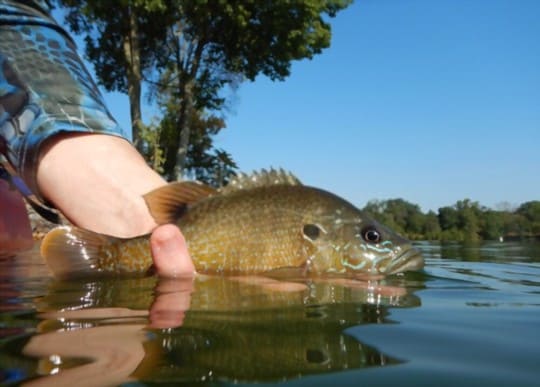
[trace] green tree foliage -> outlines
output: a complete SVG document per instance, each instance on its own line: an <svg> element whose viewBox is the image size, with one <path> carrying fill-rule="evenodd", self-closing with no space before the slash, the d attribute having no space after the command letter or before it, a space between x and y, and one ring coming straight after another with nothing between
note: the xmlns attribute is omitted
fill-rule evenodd
<svg viewBox="0 0 540 387"><path fill-rule="evenodd" d="M382 201L373 200L368 202L363 210L382 223L405 236L411 239L444 240L450 240L474 243L483 240L497 240L501 238L524 238L533 237L540 238L540 201L533 201L524 203L515 210L494 210L482 206L477 202L466 199L457 201L453 206L440 207L437 213L430 211L425 215L418 206L401 199L391 199Z"/></svg>
<svg viewBox="0 0 540 387"><path fill-rule="evenodd" d="M458 201L455 206L458 216L458 228L463 231L463 239L467 242L476 242L480 240L480 219L482 210L477 202L472 202L468 199L463 199L465 200Z"/></svg>
<svg viewBox="0 0 540 387"><path fill-rule="evenodd" d="M504 228L506 213L502 211L486 210L483 214L483 226L480 235L482 239L491 240L495 240L506 233Z"/></svg>
<svg viewBox="0 0 540 387"><path fill-rule="evenodd" d="M441 207L438 212L438 217L440 225L442 231L453 230L458 228L458 215L457 210L453 207Z"/></svg>
<svg viewBox="0 0 540 387"><path fill-rule="evenodd" d="M283 80L290 74L291 61L314 57L330 44L330 26L323 16L332 17L349 4L349 0L326 0L282 1L270 2L254 0L230 1L209 1L183 0L170 2L169 11L174 13L175 23L169 26L164 52L157 66L161 71L156 86L157 93L168 96L167 112L178 116L176 128L168 133L162 145L165 151L165 171L171 180L176 178L186 164L192 127L189 120L193 115L192 111L221 109L224 102L219 93L226 84L234 84L245 79L254 80L257 75L262 74L273 80Z"/></svg>
<svg viewBox="0 0 540 387"><path fill-rule="evenodd" d="M65 21L73 32L80 34L85 34L86 56L93 63L99 82L109 91L116 91L127 93L129 98L134 143L138 145L142 129L141 95L143 76L153 70L160 52L160 42L164 42L166 35L166 25L173 22L168 16L165 0L125 0L117 1L113 6L109 0L56 0L55 3L67 10ZM156 20L165 21L157 24Z"/></svg>
<svg viewBox="0 0 540 387"><path fill-rule="evenodd" d="M193 179L217 187L223 186L229 181L230 177L235 175L236 165L230 154L223 150L214 148L213 137L225 126L224 120L214 115L207 114L205 115L194 113L190 120L191 126L189 144L185 166L186 178ZM161 122L161 126L156 131L170 134L176 128L178 116L174 115L168 115Z"/></svg>
<svg viewBox="0 0 540 387"><path fill-rule="evenodd" d="M159 137L164 159L163 170L170 179L176 179L188 163L191 133L196 124L192 120L204 120L207 111L222 110L225 101L220 93L225 85L236 84L246 79L254 80L259 73L275 80L283 80L289 75L292 61L311 58L330 45L331 31L328 20L350 4L351 0L300 0L296 1L222 0L120 0L113 5L105 0L84 1L56 0L68 10L66 19L73 31L86 33L86 54L94 64L100 82L109 90L117 90L129 93L134 136L137 146L143 129L141 125L140 103L141 83L149 80L153 86L153 97L159 96L164 120ZM222 158L229 168L233 167L228 157Z"/></svg>
<svg viewBox="0 0 540 387"><path fill-rule="evenodd" d="M141 140L139 150L141 152L149 166L159 173L163 173L163 165L164 159L163 152L160 146L160 139L161 133L160 126L153 123L149 125L140 124L140 138Z"/></svg>
<svg viewBox="0 0 540 387"><path fill-rule="evenodd" d="M419 206L408 202L402 199L391 199L384 201L371 201L364 207L364 211L368 212L382 223L399 233L411 235L422 235L423 231L423 226L425 222L425 216L421 211Z"/></svg>
<svg viewBox="0 0 540 387"><path fill-rule="evenodd" d="M436 213L430 210L425 216L423 225L422 226L422 233L419 239L423 239L432 240L439 239L441 232L441 227L439 223L438 217Z"/></svg>
<svg viewBox="0 0 540 387"><path fill-rule="evenodd" d="M527 233L536 234L540 234L540 201L530 201L520 205L516 212L519 215L524 218L524 227L527 229L523 230Z"/></svg>

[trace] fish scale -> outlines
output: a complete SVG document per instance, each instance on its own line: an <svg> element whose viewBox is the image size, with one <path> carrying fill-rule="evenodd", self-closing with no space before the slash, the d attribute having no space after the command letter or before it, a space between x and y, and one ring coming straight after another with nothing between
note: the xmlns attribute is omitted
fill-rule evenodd
<svg viewBox="0 0 540 387"><path fill-rule="evenodd" d="M272 186L239 191L231 194L214 196L197 203L179 220L178 224L185 236L196 267L203 266L208 270L218 272L224 271L255 272L270 270L280 267L298 267L305 264L312 247L308 245L302 234L302 226L309 217L305 212L298 211L305 202L305 186L300 192L296 186Z"/></svg>
<svg viewBox="0 0 540 387"><path fill-rule="evenodd" d="M244 175L221 192L194 182L176 182L148 193L144 198L157 223L176 223L183 232L196 269L199 273L248 274L257 274L275 270L292 268L307 275L382 275L421 268L424 262L418 251L406 240L369 217L347 201L327 191L303 185L289 173L273 171L259 173L252 176ZM50 232L42 243L42 253L53 272L60 277L101 273L146 273L152 264L149 246L149 236L127 239L114 238L71 227L63 227Z"/></svg>

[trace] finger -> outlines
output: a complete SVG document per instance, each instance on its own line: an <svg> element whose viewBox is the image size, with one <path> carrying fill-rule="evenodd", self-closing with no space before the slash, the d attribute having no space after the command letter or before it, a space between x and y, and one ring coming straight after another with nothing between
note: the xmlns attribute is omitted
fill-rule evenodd
<svg viewBox="0 0 540 387"><path fill-rule="evenodd" d="M156 288L156 297L150 309L149 317L150 323L150 327L162 329L167 328L173 328L181 326L185 316L185 312L189 309L191 301L191 294L193 290L193 278L172 279L161 279Z"/></svg>
<svg viewBox="0 0 540 387"><path fill-rule="evenodd" d="M158 275L165 277L186 277L193 276L195 272L195 268L188 252L185 240L179 229L174 224L159 225L152 233L150 240L151 250L155 267Z"/></svg>

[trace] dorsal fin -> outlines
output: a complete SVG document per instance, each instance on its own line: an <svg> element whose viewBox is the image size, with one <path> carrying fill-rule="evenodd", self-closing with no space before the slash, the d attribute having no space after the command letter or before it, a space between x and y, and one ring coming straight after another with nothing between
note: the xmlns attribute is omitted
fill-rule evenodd
<svg viewBox="0 0 540 387"><path fill-rule="evenodd" d="M216 193L216 189L200 183L189 181L184 182L175 182L154 190L144 195L143 197L153 217L158 224L173 223L185 212L187 206L211 195Z"/></svg>
<svg viewBox="0 0 540 387"><path fill-rule="evenodd" d="M264 169L260 171L249 174L241 173L231 180L228 185L220 189L220 194L226 194L244 189L276 185L302 185L299 179L291 173L281 169L277 170L273 169L268 170Z"/></svg>

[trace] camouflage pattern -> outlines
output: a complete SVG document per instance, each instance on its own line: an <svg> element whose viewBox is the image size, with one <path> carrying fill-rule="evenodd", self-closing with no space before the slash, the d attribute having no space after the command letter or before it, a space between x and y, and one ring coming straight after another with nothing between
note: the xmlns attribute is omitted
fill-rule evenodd
<svg viewBox="0 0 540 387"><path fill-rule="evenodd" d="M75 43L60 26L53 20L45 3L41 1L12 1L0 0L0 150L35 194L39 194L35 179L40 145L49 138L61 132L94 132L129 137L119 126L107 110L104 101L91 77L77 53Z"/></svg>

